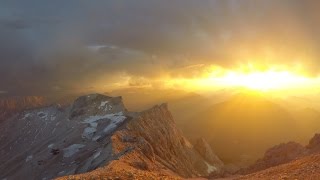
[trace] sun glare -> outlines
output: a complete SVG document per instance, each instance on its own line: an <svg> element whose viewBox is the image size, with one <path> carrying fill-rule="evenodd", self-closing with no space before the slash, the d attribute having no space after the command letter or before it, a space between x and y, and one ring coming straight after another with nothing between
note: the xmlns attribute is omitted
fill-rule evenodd
<svg viewBox="0 0 320 180"><path fill-rule="evenodd" d="M226 76L220 77L214 77L214 81L218 81L222 84L224 84L227 86L239 86L246 87L251 89L265 91L277 89L288 88L297 86L302 85L308 82L308 78L301 76L285 71L265 71L263 72L254 72L248 73L230 72L225 75Z"/></svg>
<svg viewBox="0 0 320 180"><path fill-rule="evenodd" d="M277 68L265 69L255 69L253 68L249 70L238 69L236 70L228 69L224 69L220 67L214 68L206 74L200 77L188 78L174 78L166 81L166 85L170 87L174 87L179 88L183 87L185 89L210 92L212 90L216 90L228 88L244 90L251 90L264 92L268 92L279 93L284 95L297 92L301 93L310 92L315 92L319 87L320 82L320 78L316 77L309 77L295 71L283 70L274 70Z"/></svg>

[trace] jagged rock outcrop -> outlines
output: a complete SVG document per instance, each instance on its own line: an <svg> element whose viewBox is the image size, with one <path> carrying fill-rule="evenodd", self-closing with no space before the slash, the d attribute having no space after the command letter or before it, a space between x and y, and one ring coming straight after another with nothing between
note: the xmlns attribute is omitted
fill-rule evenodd
<svg viewBox="0 0 320 180"><path fill-rule="evenodd" d="M161 106L156 106L148 110L141 113L127 124L125 129L115 133L115 137L122 142L120 147L117 143L115 149L118 153L127 148L133 147L140 152L142 152L147 159L158 162L158 163L181 176L186 177L191 177L199 175L207 175L212 171L209 166L216 165L216 164L207 163L194 149L191 143L185 138L180 130L178 130L168 109L166 104L162 104ZM137 143L133 141L129 142L125 141L128 139L136 139Z"/></svg>
<svg viewBox="0 0 320 180"><path fill-rule="evenodd" d="M199 138L194 146L195 150L208 162L212 164L216 164L221 170L224 165L224 164L219 158L213 151L210 146L204 138Z"/></svg>
<svg viewBox="0 0 320 180"><path fill-rule="evenodd" d="M286 143L282 143L271 148L267 150L263 158L258 160L255 164L245 169L240 170L239 173L242 174L247 174L265 169L292 161L302 156L307 154L306 149L305 147L298 143L294 142L290 142Z"/></svg>
<svg viewBox="0 0 320 180"><path fill-rule="evenodd" d="M26 177L30 179L50 179L61 176L65 176L60 179L79 178L85 177L92 178L110 177L126 179L159 178L179 179L185 177L205 176L215 170L219 169L220 165L209 162L203 158L177 128L169 111L166 104L138 113L127 111L122 102L121 97L110 97L96 94L79 97L72 105L64 107L54 105L36 109L27 110L2 123L0 127L1 134L0 139L0 162L0 178L19 179ZM74 174L80 175L67 176Z"/></svg>

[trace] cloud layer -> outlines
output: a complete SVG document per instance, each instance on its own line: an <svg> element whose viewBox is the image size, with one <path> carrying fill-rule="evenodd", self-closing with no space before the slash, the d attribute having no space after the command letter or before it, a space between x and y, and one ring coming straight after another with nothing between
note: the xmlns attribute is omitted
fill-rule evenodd
<svg viewBox="0 0 320 180"><path fill-rule="evenodd" d="M73 91L94 89L98 86L113 88L125 81L131 86L148 85L148 81L163 76L196 76L204 70L206 65L218 65L226 67L230 67L253 61L266 65L275 63L290 66L297 66L301 64L307 68L310 75L317 75L320 68L316 57L319 57L320 24L319 1L285 0L281 1L275 0L266 1L248 0L239 1L233 0L205 0L201 1L185 0L168 1L142 0L133 1L127 0L101 1L72 0L68 1L43 1L39 0L21 1L10 0L0 2L0 89L13 94L48 93L63 91ZM193 68L192 74L186 69Z"/></svg>

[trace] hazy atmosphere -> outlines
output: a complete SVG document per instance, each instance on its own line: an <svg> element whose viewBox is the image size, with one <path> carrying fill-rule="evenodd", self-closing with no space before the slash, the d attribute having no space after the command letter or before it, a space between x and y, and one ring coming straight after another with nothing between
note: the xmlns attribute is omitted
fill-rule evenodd
<svg viewBox="0 0 320 180"><path fill-rule="evenodd" d="M138 86L162 88L181 88L181 84L187 84L190 90L196 90L192 86L199 86L197 80L220 77L230 70L242 73L249 71L284 71L315 80L319 75L319 49L320 15L316 9L319 5L318 1L285 0L281 1L226 0L182 1L146 1L142 0L132 1L88 1L82 0L78 1L19 1L11 0L1 2L0 11L0 82L0 92L17 95L23 94L52 93L98 91L102 92L130 86Z"/></svg>
<svg viewBox="0 0 320 180"><path fill-rule="evenodd" d="M320 1L315 0L78 0L1 0L0 5L0 163L0 179L7 180L69 179L160 180L173 180L201 178L205 180L255 180L294 179L309 180L320 179Z"/></svg>

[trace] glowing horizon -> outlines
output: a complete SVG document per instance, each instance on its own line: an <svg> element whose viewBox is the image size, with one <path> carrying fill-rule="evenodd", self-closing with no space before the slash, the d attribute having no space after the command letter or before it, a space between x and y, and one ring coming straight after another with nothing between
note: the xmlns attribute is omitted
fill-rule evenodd
<svg viewBox="0 0 320 180"><path fill-rule="evenodd" d="M265 92L279 92L286 92L290 89L290 92L300 93L300 91L308 90L308 92L312 92L320 81L319 77L311 77L295 71L285 70L277 70L273 68L264 69L262 70L258 68L251 68L251 70L242 70L241 68L233 70L234 69L228 69L218 68L214 67L212 71L200 77L190 78L172 78L167 81L167 86L176 87L181 87L194 90L203 90L210 91L211 89L224 88L243 88L256 91Z"/></svg>

